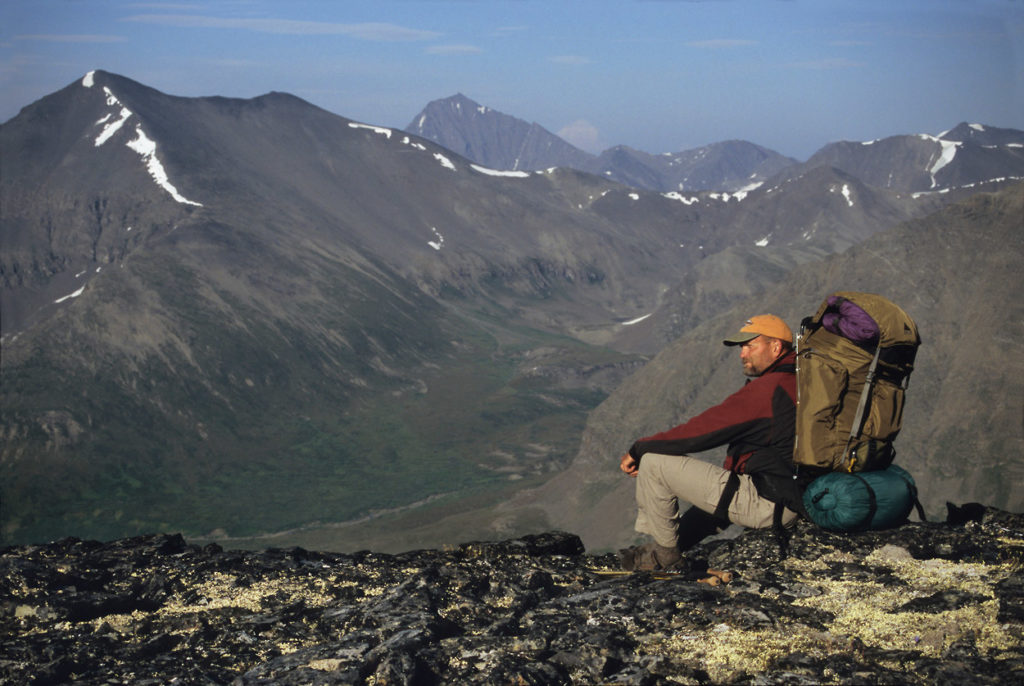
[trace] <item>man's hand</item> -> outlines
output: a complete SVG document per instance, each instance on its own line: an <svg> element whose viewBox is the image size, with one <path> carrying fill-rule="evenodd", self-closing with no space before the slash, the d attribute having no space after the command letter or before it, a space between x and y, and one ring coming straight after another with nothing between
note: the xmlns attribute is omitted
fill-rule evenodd
<svg viewBox="0 0 1024 686"><path fill-rule="evenodd" d="M627 453L621 459L620 464L620 468L624 473L633 478L636 478L638 474L638 468L639 464L637 460Z"/></svg>

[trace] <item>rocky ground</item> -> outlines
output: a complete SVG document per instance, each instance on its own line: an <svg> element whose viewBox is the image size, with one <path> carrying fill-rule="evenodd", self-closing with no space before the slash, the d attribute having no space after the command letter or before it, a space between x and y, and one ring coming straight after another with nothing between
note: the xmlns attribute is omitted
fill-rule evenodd
<svg viewBox="0 0 1024 686"><path fill-rule="evenodd" d="M772 531L749 531L733 539L707 543L687 555L688 570L674 575L614 573L615 557L586 555L576 535L555 532L506 541L392 555L371 553L329 554L292 549L245 552L189 545L178 535L160 535L103 543L69 539L45 545L10 547L0 553L0 680L4 684L512 684L733 684L1024 683L1024 516L973 506L953 509L947 523L911 523L891 531L844 535L827 533L801 522L792 533L785 558ZM706 584L708 567L733 573L731 583Z"/></svg>

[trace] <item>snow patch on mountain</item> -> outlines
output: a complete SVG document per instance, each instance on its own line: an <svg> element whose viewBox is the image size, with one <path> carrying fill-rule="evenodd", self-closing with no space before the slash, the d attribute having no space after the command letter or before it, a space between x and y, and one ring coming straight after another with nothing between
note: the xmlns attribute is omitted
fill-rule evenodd
<svg viewBox="0 0 1024 686"><path fill-rule="evenodd" d="M136 138L128 142L127 146L138 153L143 159L146 164L148 172L158 185L170 194L177 202L201 207L202 204L188 199L181 195L174 185L170 183L168 176L162 164L156 156L156 143L147 137L141 127L136 125Z"/></svg>
<svg viewBox="0 0 1024 686"><path fill-rule="evenodd" d="M105 123L104 128L94 141L95 147L100 147L110 139L124 124L132 115L132 112L122 106L119 113L119 119L111 122L110 119L113 115L109 113L97 122L98 125ZM120 104L108 89L104 87L104 91L108 94L107 105L114 106Z"/></svg>
<svg viewBox="0 0 1024 686"><path fill-rule="evenodd" d="M439 252L443 246L444 242L444 238L438 231L435 227L431 227L431 230L435 236L436 240L432 241L428 241L428 245Z"/></svg>
<svg viewBox="0 0 1024 686"><path fill-rule="evenodd" d="M731 200L734 199L739 202L746 198L747 192L742 190L731 193L726 192L724 193L712 193L708 195L713 199L727 203Z"/></svg>
<svg viewBox="0 0 1024 686"><path fill-rule="evenodd" d="M622 326L631 326L641 322L649 318L652 314L646 314L640 317L627 321L621 323Z"/></svg>
<svg viewBox="0 0 1024 686"><path fill-rule="evenodd" d="M179 203L202 207L201 203L190 200L181 195L170 181L167 173L156 154L157 144L146 135L138 123L135 128L136 137L125 145L141 156L149 174L160 187L167 192ZM123 126L134 113L122 104L109 87L104 86L103 90L106 96L107 107L116 108L118 119L111 121L115 113L111 112L98 120L95 125L104 127L94 141L94 146L99 147L108 142ZM95 71L90 71L83 77L82 85L88 89L95 86Z"/></svg>
<svg viewBox="0 0 1024 686"><path fill-rule="evenodd" d="M447 157L440 153L434 153L434 157L443 167L451 169L453 171L457 171L456 166Z"/></svg>
<svg viewBox="0 0 1024 686"><path fill-rule="evenodd" d="M843 184L840 190L840 192L846 200L848 204L848 206L853 207L854 203L852 199L852 193L850 189L848 184ZM830 193L834 193L838 190L834 185L828 189Z"/></svg>
<svg viewBox="0 0 1024 686"><path fill-rule="evenodd" d="M661 194L666 198L679 201L688 206L700 201L699 197L695 196L687 197L676 191L672 191Z"/></svg>
<svg viewBox="0 0 1024 686"><path fill-rule="evenodd" d="M402 143L409 146L421 151L425 151L428 149L422 143L414 142L407 136L403 138Z"/></svg>
<svg viewBox="0 0 1024 686"><path fill-rule="evenodd" d="M928 170L931 176L932 183L931 187L936 188L937 182L935 176L940 170L952 162L955 157L958 148L962 143L958 141L948 141L941 138L932 136L925 134L918 134L921 139L937 143L941 146L937 157Z"/></svg>
<svg viewBox="0 0 1024 686"><path fill-rule="evenodd" d="M82 287L71 293L62 297L58 298L54 301L55 304L59 304L69 299L77 298L84 292L85 286Z"/></svg>
<svg viewBox="0 0 1024 686"><path fill-rule="evenodd" d="M496 170L474 164L470 164L471 168L476 171L483 174L494 176L518 178L526 178L530 176L530 172L509 170L507 171Z"/></svg>
<svg viewBox="0 0 1024 686"><path fill-rule="evenodd" d="M390 139L392 134L392 130L388 128L354 122L350 122L348 127L359 129L365 129L384 136L386 138Z"/></svg>

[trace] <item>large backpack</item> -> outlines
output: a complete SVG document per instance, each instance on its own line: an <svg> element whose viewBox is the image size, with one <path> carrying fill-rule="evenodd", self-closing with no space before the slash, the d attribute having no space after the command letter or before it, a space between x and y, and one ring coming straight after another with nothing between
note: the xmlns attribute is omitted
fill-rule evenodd
<svg viewBox="0 0 1024 686"><path fill-rule="evenodd" d="M799 470L813 474L833 471L854 472L885 469L894 459L893 441L901 429L905 394L920 340L916 324L901 308L882 296L857 292L837 292L827 297L815 314L803 320L796 342L797 356L797 397L794 460Z"/></svg>

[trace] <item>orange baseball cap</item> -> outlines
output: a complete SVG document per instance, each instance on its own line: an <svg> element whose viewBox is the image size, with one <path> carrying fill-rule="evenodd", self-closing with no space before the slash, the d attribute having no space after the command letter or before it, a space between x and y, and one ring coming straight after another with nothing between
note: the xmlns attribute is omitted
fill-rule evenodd
<svg viewBox="0 0 1024 686"><path fill-rule="evenodd" d="M780 339L792 344L793 338L792 331L782 319L772 314L760 314L748 319L738 333L727 338L722 342L728 346L741 345L761 335Z"/></svg>

